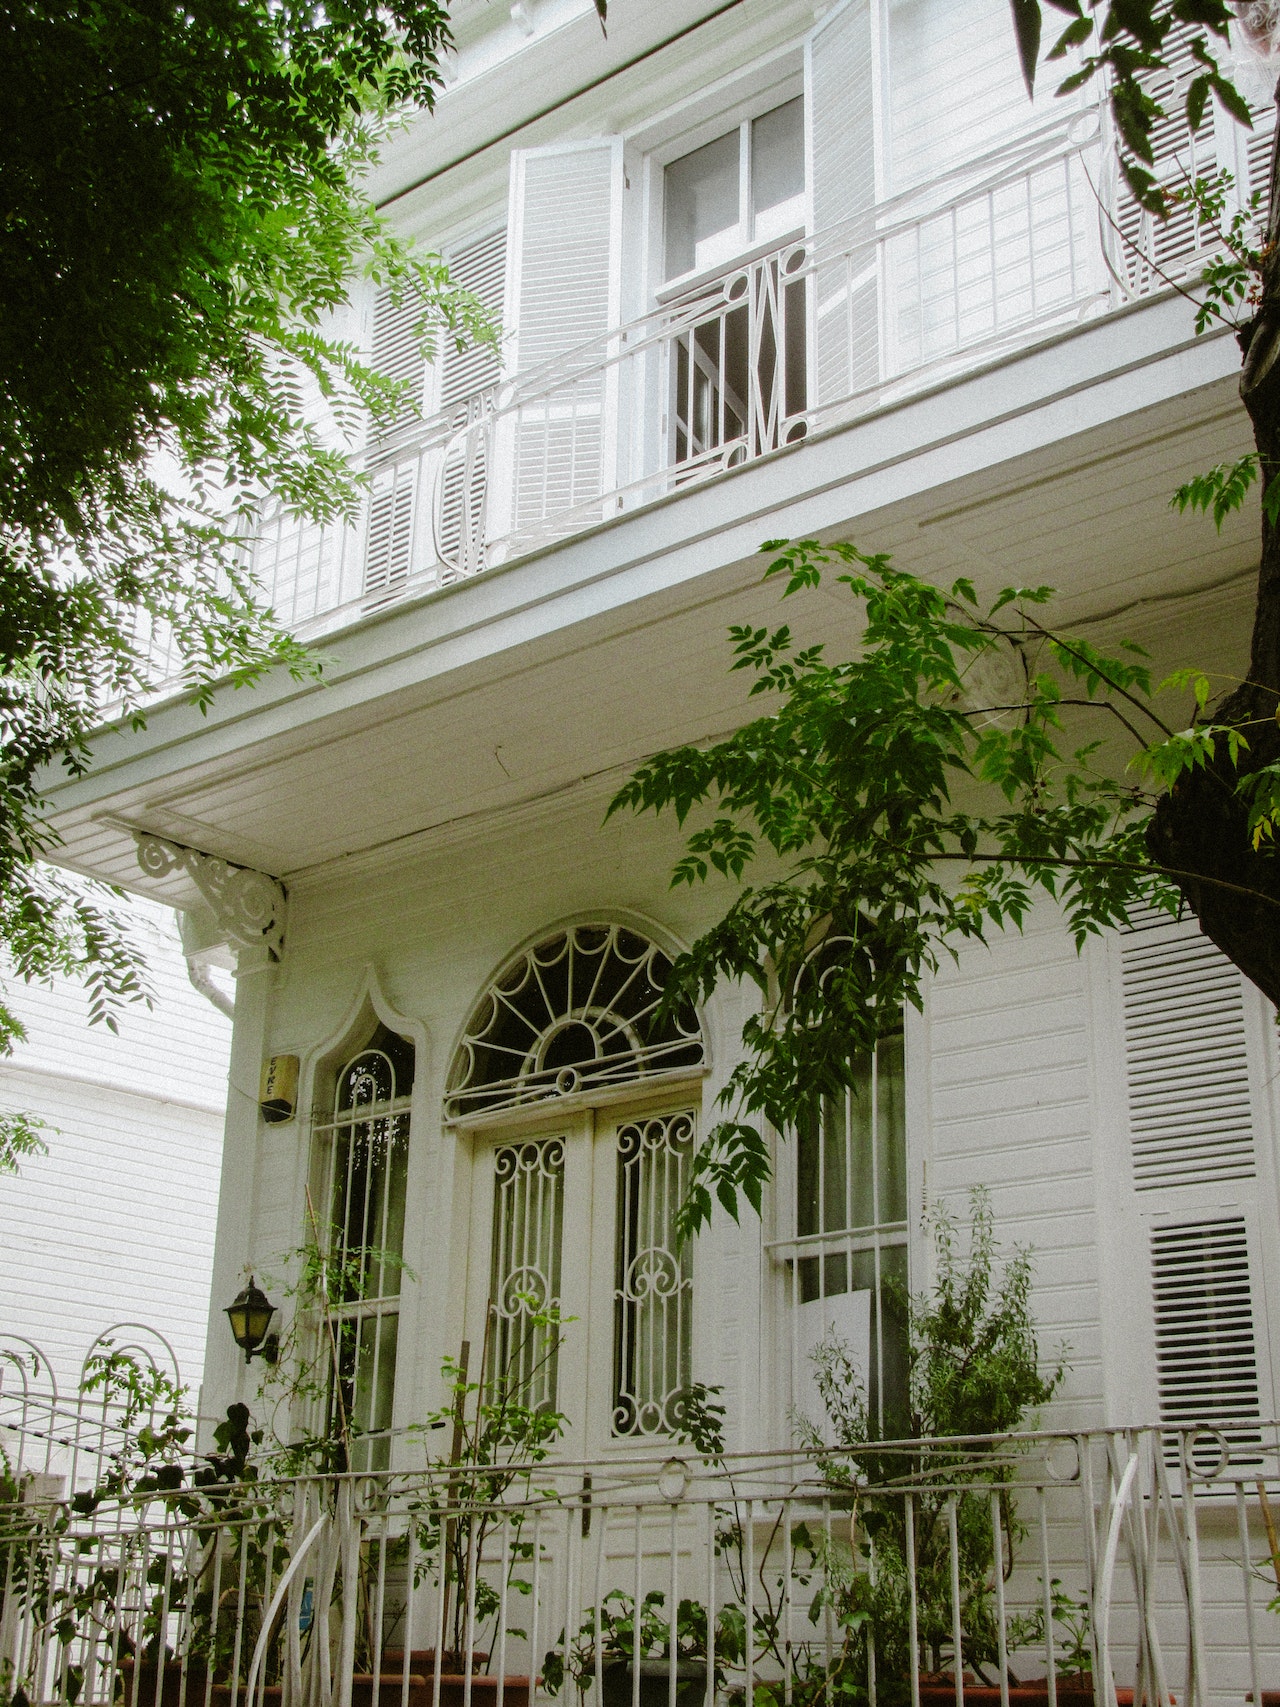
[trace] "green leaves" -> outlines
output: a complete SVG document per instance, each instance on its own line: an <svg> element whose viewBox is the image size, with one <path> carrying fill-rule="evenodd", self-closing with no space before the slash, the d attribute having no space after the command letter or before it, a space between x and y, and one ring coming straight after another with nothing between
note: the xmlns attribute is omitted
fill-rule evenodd
<svg viewBox="0 0 1280 1707"><path fill-rule="evenodd" d="M1028 95L1032 96L1045 4L1070 18L1046 58L1079 57L1079 65L1058 85L1057 94L1066 96L1093 83L1108 91L1112 117L1121 142L1121 170L1137 202L1161 217L1167 216L1172 197L1154 172L1154 127L1174 115L1151 91L1168 80L1162 74L1176 68L1181 86L1177 99L1192 132L1204 122L1211 96L1245 127L1253 125L1248 106L1230 78L1222 73L1213 46L1227 44L1233 13L1226 0L1090 0L1087 7L1079 0L1010 0L1017 48ZM1184 63L1172 68L1171 54L1176 43L1205 69L1186 79ZM1188 41L1171 33L1178 25L1194 30Z"/></svg>
<svg viewBox="0 0 1280 1707"><path fill-rule="evenodd" d="M690 829L672 883L730 882L738 886L719 918L672 967L665 1002L704 1001L723 979L748 981L760 991L760 1008L743 1025L744 1058L720 1095L723 1116L698 1152L678 1228L683 1238L707 1223L717 1202L735 1217L743 1200L758 1210L771 1166L765 1126L784 1134L855 1084L854 1060L900 1024L903 1006L920 1004L923 981L964 942L1024 920L1038 890L1060 903L1077 943L1122 920L1135 899L1172 905L1172 890L1146 857L1141 832L1153 800L1143 783L1191 760L1193 749L1157 715L1149 663L1137 647L1105 653L1087 639L1054 631L1041 619L1049 588L1006 588L984 606L967 580L940 589L850 545L797 541L777 553L766 576L786 576L785 596L800 595L832 567L854 606L851 626L863 634L857 656L832 662L820 646L797 649L790 628L731 630L732 670L747 670L772 707L721 743L655 754L619 791L609 810L671 812ZM1102 738L1122 743L1119 764L1100 764ZM1129 753L1145 768L1126 775Z"/></svg>
<svg viewBox="0 0 1280 1707"><path fill-rule="evenodd" d="M1211 513L1218 532L1226 516L1240 509L1248 492L1259 476L1259 459L1256 452L1249 452L1231 464L1221 463L1204 473L1196 476L1178 488L1169 503L1182 514L1189 509L1194 512ZM1275 504L1275 482L1268 489L1267 498L1274 510Z"/></svg>

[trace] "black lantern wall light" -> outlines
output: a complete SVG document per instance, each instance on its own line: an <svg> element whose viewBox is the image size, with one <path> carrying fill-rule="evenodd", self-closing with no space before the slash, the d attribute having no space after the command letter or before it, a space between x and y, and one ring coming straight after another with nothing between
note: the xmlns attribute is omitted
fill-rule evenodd
<svg viewBox="0 0 1280 1707"><path fill-rule="evenodd" d="M269 1365L277 1361L279 1346L278 1334L269 1332L271 1320L277 1311L250 1274L249 1281L226 1310L235 1342L245 1352L245 1361L248 1365L255 1354L260 1355Z"/></svg>

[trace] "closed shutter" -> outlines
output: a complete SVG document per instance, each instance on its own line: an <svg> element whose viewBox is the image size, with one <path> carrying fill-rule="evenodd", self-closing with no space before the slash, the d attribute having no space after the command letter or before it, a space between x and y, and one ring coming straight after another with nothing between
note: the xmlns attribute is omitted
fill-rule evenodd
<svg viewBox="0 0 1280 1707"><path fill-rule="evenodd" d="M374 454L388 445L400 431L421 417L427 367L418 326L423 314L423 305L415 293L409 291L399 303L393 302L390 288L380 287L374 301L370 365L383 376L407 385L411 389L394 417L380 422L374 432Z"/></svg>
<svg viewBox="0 0 1280 1707"><path fill-rule="evenodd" d="M510 247L504 320L511 338L508 372L518 378L537 371L540 379L522 406L500 453L511 460L510 478L499 482L511 494L510 528L516 533L553 533L556 515L598 501L611 477L607 465L612 438L607 412L611 390L603 363L608 352L604 335L618 323L621 277L622 141L616 136L586 142L512 151Z"/></svg>
<svg viewBox="0 0 1280 1707"><path fill-rule="evenodd" d="M365 554L364 597L379 598L393 594L408 580L411 568L418 464L414 462L404 466L394 466L373 474Z"/></svg>
<svg viewBox="0 0 1280 1707"><path fill-rule="evenodd" d="M1163 924L1128 936L1121 951L1127 1085L1134 1185L1138 1191L1252 1177L1256 1168L1241 975L1200 932L1194 920L1173 924Z"/></svg>
<svg viewBox="0 0 1280 1707"><path fill-rule="evenodd" d="M1211 98L1199 128L1193 134L1186 120L1185 102L1187 86L1203 68L1191 53L1191 43L1198 32L1189 24L1174 24L1166 41L1167 66L1140 79L1165 112L1152 131L1153 171L1158 183L1171 190L1192 179L1224 168L1231 171L1243 201L1254 187L1266 190L1272 115L1261 112L1251 136ZM1165 274L1177 278L1194 269L1202 250L1213 245L1213 230L1200 227L1191 206L1179 205L1167 220L1156 218L1141 208L1121 179L1116 206L1118 236L1117 272L1136 291L1159 289Z"/></svg>
<svg viewBox="0 0 1280 1707"><path fill-rule="evenodd" d="M1200 931L1195 918L1176 920L1144 908L1112 943L1121 1018L1129 1164L1117 1204L1121 1284L1113 1330L1124 1338L1138 1288L1150 1298L1147 1398L1134 1405L1134 1420L1156 1420L1182 1429L1217 1424L1243 1443L1272 1403L1264 1282L1266 1203L1273 1198L1269 1135L1257 1129L1270 1116L1261 1085L1266 1069L1251 1057L1265 1044L1242 975ZM1166 1442L1168 1463L1178 1462L1177 1437Z"/></svg>
<svg viewBox="0 0 1280 1707"><path fill-rule="evenodd" d="M470 344L461 349L450 341L442 353L439 404L441 412L451 414L462 436L449 447L441 476L436 548L446 568L458 573L483 566L488 462L486 432L483 428L464 433L465 427L481 421L482 413L474 401L500 378L501 356L494 344ZM453 251L447 258L452 282L472 293L495 318L501 320L507 261L507 233L504 227Z"/></svg>
<svg viewBox="0 0 1280 1707"><path fill-rule="evenodd" d="M870 0L843 0L811 34L807 42L805 102L807 165L812 201L812 226L818 241L841 255L818 266L814 275L813 395L818 407L875 384L879 377L879 301L874 224L876 196L874 62Z"/></svg>
<svg viewBox="0 0 1280 1707"><path fill-rule="evenodd" d="M1161 1422L1188 1427L1200 1424L1257 1421L1261 1414L1249 1247L1245 1217L1238 1215L1209 1220L1197 1219L1154 1227L1150 1239L1158 1391Z"/></svg>

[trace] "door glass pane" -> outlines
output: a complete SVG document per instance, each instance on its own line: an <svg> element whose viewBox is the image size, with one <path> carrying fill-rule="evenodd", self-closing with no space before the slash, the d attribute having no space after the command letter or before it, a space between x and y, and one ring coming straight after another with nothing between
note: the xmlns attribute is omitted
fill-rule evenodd
<svg viewBox="0 0 1280 1707"><path fill-rule="evenodd" d="M664 177L664 199L666 234L666 278L673 278L693 269L713 265L719 260L729 258L737 247L740 222L739 169L740 133L736 130L666 166Z"/></svg>
<svg viewBox="0 0 1280 1707"><path fill-rule="evenodd" d="M494 1201L490 1292L491 1338L486 1378L495 1397L534 1408L556 1409L558 1334L547 1326L546 1317L559 1308L563 1225L564 1143L557 1138L501 1146L494 1154Z"/></svg>
<svg viewBox="0 0 1280 1707"><path fill-rule="evenodd" d="M803 117L803 100L797 98L753 120L751 131L751 193L754 241L767 241L804 222L803 196L805 187Z"/></svg>
<svg viewBox="0 0 1280 1707"><path fill-rule="evenodd" d="M689 1240L678 1246L674 1228L675 1216L685 1196L694 1146L695 1120L691 1111L625 1122L617 1130L617 1203L613 1433L619 1437L670 1434L677 1405L691 1381L692 1252Z"/></svg>

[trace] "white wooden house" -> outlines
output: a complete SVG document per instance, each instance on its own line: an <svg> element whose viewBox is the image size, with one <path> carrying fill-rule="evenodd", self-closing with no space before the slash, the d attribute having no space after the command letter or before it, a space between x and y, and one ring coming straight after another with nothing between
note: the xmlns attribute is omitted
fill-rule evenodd
<svg viewBox="0 0 1280 1707"><path fill-rule="evenodd" d="M929 1280L922 1210L988 1187L1002 1238L1031 1245L1045 1352L1064 1342L1071 1371L1046 1423L1067 1429L1214 1420L1243 1427L1275 1415L1280 1292L1276 1041L1264 1004L1189 926L1154 923L1075 951L1053 909L942 974L867 1072L871 1092L807 1145L781 1142L762 1220L723 1218L683 1252L670 1236L691 1153L737 1056L750 993L723 989L681 1030L648 1023L666 962L724 907L725 889L670 890L679 839L670 823L603 816L612 793L644 754L729 730L747 711L723 641L728 623L772 619L757 548L767 537L846 536L937 579L1056 584L1070 619L1101 639L1126 633L1165 660L1238 668L1247 638L1257 546L1253 515L1213 528L1169 509L1176 484L1249 446L1230 335L1201 336L1162 274L1193 264L1194 229L1151 229L1118 190L1107 125L1087 99L1025 101L1003 0L612 0L606 39L588 0L459 1L446 92L390 146L376 182L381 203L501 316L503 346L422 361L405 314L375 295L351 303L351 327L420 400L365 447L372 493L358 526L320 530L267 514L256 558L277 610L330 657L323 688L277 679L199 712L175 697L138 733L104 735L94 767L48 791L68 863L195 913L206 938L236 948L239 970L205 1406L257 1392L220 1314L249 1273L273 1272L304 1235L308 1187L353 1240L398 1251L364 1302L354 1397L371 1469L422 1451L404 1431L442 1401L441 1359L518 1327L530 1295L557 1301L572 1324L545 1391L571 1419L565 1454L608 1464L670 1442L671 1402L693 1379L722 1387L735 1448L783 1447L811 1388L807 1350L834 1323L854 1345L878 1406L901 1379L901 1334L883 1279ZM1194 138L1172 119L1160 135L1162 170L1217 161L1254 185L1270 144L1214 112ZM852 645L844 603L828 589L790 602L803 635ZM258 1107L263 1063L299 1059L296 1114L269 1122ZM390 1136L369 1145L370 1104Z"/></svg>
<svg viewBox="0 0 1280 1707"><path fill-rule="evenodd" d="M84 989L69 980L9 988L7 994L28 1035L0 1065L0 1094L6 1108L25 1110L45 1122L46 1155L24 1159L19 1174L0 1177L0 1348L30 1341L45 1356L60 1388L74 1390L84 1357L98 1336L124 1321L143 1324L167 1340L183 1379L199 1388L208 1315L231 1030L229 1019L193 988L173 915L145 903L133 909L131 928L145 952L156 1005L127 1007L115 1033L90 1024Z"/></svg>

